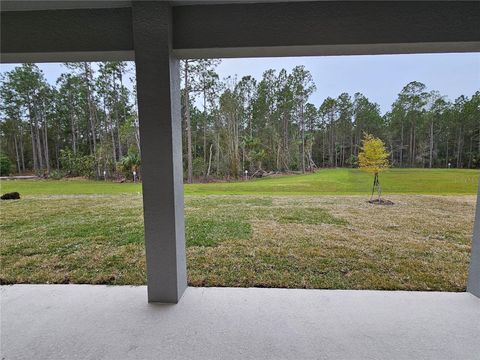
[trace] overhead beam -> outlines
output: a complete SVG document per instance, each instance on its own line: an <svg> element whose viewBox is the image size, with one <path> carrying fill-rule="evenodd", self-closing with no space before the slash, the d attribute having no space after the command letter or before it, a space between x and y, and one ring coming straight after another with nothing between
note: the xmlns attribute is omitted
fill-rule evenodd
<svg viewBox="0 0 480 360"><path fill-rule="evenodd" d="M174 8L174 47L176 55L182 57L203 57L207 55L221 57L256 56L321 55L421 52L480 51L480 2L416 1L358 1L354 2L332 1L320 1L318 2L301 2L258 4L212 5L182 6Z"/></svg>
<svg viewBox="0 0 480 360"><path fill-rule="evenodd" d="M373 54L448 52L463 52L480 51L480 2L446 1L330 1L297 2L287 3L253 3L241 4L173 6L173 52L178 57L226 57ZM12 62L130 60L134 59L131 8L121 8L29 11L4 11L1 15L1 62Z"/></svg>
<svg viewBox="0 0 480 360"><path fill-rule="evenodd" d="M292 46L258 47L205 48L187 49L174 49L174 54L180 59L228 58L266 57L305 56L329 56L352 55L371 55L394 54L442 53L451 53L474 52L480 51L480 41L477 42L413 43L373 44L328 45Z"/></svg>
<svg viewBox="0 0 480 360"><path fill-rule="evenodd" d="M134 59L132 26L131 21L131 8L113 8L107 9L46 10L42 11L11 11L1 13L1 54L0 61L5 62L38 62L61 61L91 61L114 60L130 60Z"/></svg>

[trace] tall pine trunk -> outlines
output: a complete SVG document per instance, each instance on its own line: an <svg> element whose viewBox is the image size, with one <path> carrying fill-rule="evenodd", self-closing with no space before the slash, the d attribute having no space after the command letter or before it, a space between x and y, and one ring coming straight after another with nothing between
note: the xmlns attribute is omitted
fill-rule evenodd
<svg viewBox="0 0 480 360"><path fill-rule="evenodd" d="M37 104L34 104L34 124L36 149L37 157L37 161L39 169L39 171L43 171L44 169L43 158L43 154L41 140L40 134L39 113L38 109Z"/></svg>
<svg viewBox="0 0 480 360"><path fill-rule="evenodd" d="M400 154L400 167L403 167L403 157L404 139L404 127L403 120L402 118L401 125L401 137Z"/></svg>
<svg viewBox="0 0 480 360"><path fill-rule="evenodd" d="M114 96L114 100L115 104L114 105L115 123L117 131L118 152L118 157L119 159L123 157L122 144L121 145L120 130L120 125L118 109L119 102L118 101L118 96L117 91L118 91L114 73L112 75L113 86Z"/></svg>
<svg viewBox="0 0 480 360"><path fill-rule="evenodd" d="M207 148L207 119L206 98L206 93L205 80L204 78L203 99L203 108L204 112L203 121L203 153L204 157L203 162L204 162L203 167L205 168L206 163L207 159L206 146Z"/></svg>
<svg viewBox="0 0 480 360"><path fill-rule="evenodd" d="M37 154L35 139L34 127L33 122L33 120L30 116L30 122L29 120L30 126L31 145L32 147L32 158L34 167L34 171L38 176L39 174L39 170Z"/></svg>
<svg viewBox="0 0 480 360"><path fill-rule="evenodd" d="M189 88L189 75L188 60L185 60L184 69L184 74L185 94L184 99L185 97L185 124L187 135L187 182L192 184L193 180L193 174L192 143L191 124L190 115L190 111Z"/></svg>
<svg viewBox="0 0 480 360"><path fill-rule="evenodd" d="M47 173L48 175L50 172L50 161L49 157L48 140L48 125L46 117L44 113L44 148L45 162Z"/></svg>
<svg viewBox="0 0 480 360"><path fill-rule="evenodd" d="M21 161L22 169L21 173L25 173L25 163L24 148L23 131L23 129L21 125L20 128L20 149Z"/></svg>
<svg viewBox="0 0 480 360"><path fill-rule="evenodd" d="M305 127L304 119L303 106L303 99L302 99L300 107L300 112L301 128L301 132L302 142L301 146L302 160L302 173L305 173Z"/></svg>
<svg viewBox="0 0 480 360"><path fill-rule="evenodd" d="M94 107L92 96L92 92L90 86L90 68L87 62L84 62L83 65L84 67L86 91L87 93L87 102L89 118L91 135L92 140L93 152L95 163L96 178L98 179L100 175L99 176L99 171L97 155L97 144L96 121L96 113Z"/></svg>
<svg viewBox="0 0 480 360"><path fill-rule="evenodd" d="M71 124L72 142L72 147L74 155L76 155L77 151L76 135L75 122L75 116L72 111L70 118L71 118Z"/></svg>
<svg viewBox="0 0 480 360"><path fill-rule="evenodd" d="M15 152L15 156L17 169L17 173L21 174L20 160L18 147L17 140L17 135L15 134L13 134L14 144Z"/></svg>
<svg viewBox="0 0 480 360"><path fill-rule="evenodd" d="M433 160L433 148L434 142L433 123L433 119L430 124L430 140L429 157L429 168L432 168Z"/></svg>
<svg viewBox="0 0 480 360"><path fill-rule="evenodd" d="M457 168L461 168L462 166L462 161L463 147L462 126L460 126L458 135L457 144Z"/></svg>

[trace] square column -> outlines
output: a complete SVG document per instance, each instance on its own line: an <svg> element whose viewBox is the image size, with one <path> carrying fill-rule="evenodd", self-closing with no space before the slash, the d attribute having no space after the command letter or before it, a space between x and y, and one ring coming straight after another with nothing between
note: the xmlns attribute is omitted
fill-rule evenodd
<svg viewBox="0 0 480 360"><path fill-rule="evenodd" d="M469 272L468 278L467 291L480 298L480 178L479 180L479 184L476 207L476 213L474 225L474 229L472 241L471 252L471 256Z"/></svg>
<svg viewBox="0 0 480 360"><path fill-rule="evenodd" d="M183 184L179 62L172 54L172 11L168 3L158 1L134 1L132 11L137 87L142 167L142 177L148 294L148 302L177 303L187 286L186 273Z"/></svg>

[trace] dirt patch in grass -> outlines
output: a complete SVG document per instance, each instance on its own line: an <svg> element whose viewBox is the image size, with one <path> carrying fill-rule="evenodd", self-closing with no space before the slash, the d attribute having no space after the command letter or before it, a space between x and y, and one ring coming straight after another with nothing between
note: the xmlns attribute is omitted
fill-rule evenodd
<svg viewBox="0 0 480 360"><path fill-rule="evenodd" d="M372 199L374 200L369 200L368 203L376 205L385 205L389 206L390 205L394 205L394 202L390 201L392 200L382 199Z"/></svg>

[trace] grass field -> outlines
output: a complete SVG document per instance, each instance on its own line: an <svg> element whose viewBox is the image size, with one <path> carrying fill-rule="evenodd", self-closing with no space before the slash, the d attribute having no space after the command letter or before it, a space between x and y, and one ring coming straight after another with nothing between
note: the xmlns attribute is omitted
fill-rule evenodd
<svg viewBox="0 0 480 360"><path fill-rule="evenodd" d="M372 175L355 169L323 169L313 174L271 177L262 179L234 182L224 182L204 184L188 184L184 186L186 195L346 195L365 194L369 192L372 180ZM383 190L389 194L435 194L439 195L454 194L476 194L480 170L450 169L392 169L380 176ZM50 180L10 180L1 182L2 192L17 191L24 195L33 194L51 195L141 193L141 184L80 180L64 180L60 181Z"/></svg>
<svg viewBox="0 0 480 360"><path fill-rule="evenodd" d="M395 201L395 206L376 206L367 204L370 177L353 170L325 170L313 175L280 177L239 183L202 184L186 186L186 235L189 285L198 286L240 286L326 288L434 290L461 291L465 290L479 171L447 170L393 170L381 176L388 199ZM0 279L1 283L70 283L145 284L142 205L139 185L70 180L66 181L2 181L2 192L19 191L22 195L21 201L1 201L1 258ZM415 191L424 195L413 195Z"/></svg>

